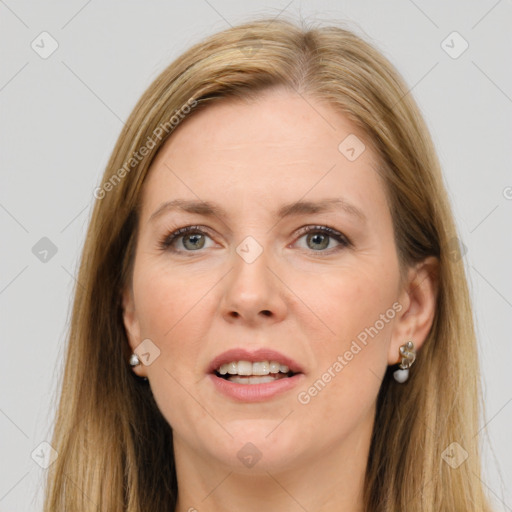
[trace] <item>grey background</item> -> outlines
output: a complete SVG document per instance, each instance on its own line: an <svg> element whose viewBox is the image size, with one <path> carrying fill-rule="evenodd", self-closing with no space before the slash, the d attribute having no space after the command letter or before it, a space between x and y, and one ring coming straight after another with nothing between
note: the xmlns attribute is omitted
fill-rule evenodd
<svg viewBox="0 0 512 512"><path fill-rule="evenodd" d="M511 369L512 287L510 222L512 213L511 143L512 139L512 4L510 0L431 2L417 0L367 1L281 1L199 0L162 2L78 0L40 3L0 0L0 99L1 111L0 194L1 258L0 287L1 341L0 401L0 512L41 510L44 469L35 461L48 461L48 449L39 444L50 439L58 377L61 371L76 269L94 199L93 195L123 123L141 94L163 68L200 38L257 15L299 17L323 21L346 20L352 29L377 46L403 74L428 123L438 151L465 252L464 257L475 308L487 418L482 420L484 463L483 481L498 510L512 510L512 440L512 403ZM455 30L470 44L458 58L452 58L441 44ZM32 42L48 50L50 39L40 40L45 30L58 42L58 49L45 60L31 48ZM51 240L58 252L37 256L38 243L44 236ZM463 40L447 39L452 52L459 52Z"/></svg>

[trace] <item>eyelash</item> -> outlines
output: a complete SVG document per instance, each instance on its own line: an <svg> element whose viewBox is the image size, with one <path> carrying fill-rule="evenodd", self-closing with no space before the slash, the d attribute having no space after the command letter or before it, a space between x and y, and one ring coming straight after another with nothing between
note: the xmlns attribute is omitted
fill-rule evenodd
<svg viewBox="0 0 512 512"><path fill-rule="evenodd" d="M180 253L184 252L188 253L201 252L197 251L177 250L171 247L173 243L180 238L188 234L200 234L209 236L209 229L203 226L193 225L180 228L169 234L164 236L159 242L158 246L161 251L170 251L176 253ZM312 253L322 254L329 254L340 249L352 246L352 242L344 235L338 231L327 226L320 226L306 226L299 229L299 238L310 233L319 233L327 235L337 241L341 245L330 249L316 251L311 250Z"/></svg>

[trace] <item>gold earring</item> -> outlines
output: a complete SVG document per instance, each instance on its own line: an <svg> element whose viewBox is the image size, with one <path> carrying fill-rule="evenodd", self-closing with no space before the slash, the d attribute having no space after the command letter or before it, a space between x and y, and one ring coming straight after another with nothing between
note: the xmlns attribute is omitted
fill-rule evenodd
<svg viewBox="0 0 512 512"><path fill-rule="evenodd" d="M412 341L408 341L408 342L402 345L399 350L402 358L401 362L399 364L399 368L393 374L396 381L400 383L404 383L408 379L410 366L413 364L416 358L416 351L414 348L414 344Z"/></svg>

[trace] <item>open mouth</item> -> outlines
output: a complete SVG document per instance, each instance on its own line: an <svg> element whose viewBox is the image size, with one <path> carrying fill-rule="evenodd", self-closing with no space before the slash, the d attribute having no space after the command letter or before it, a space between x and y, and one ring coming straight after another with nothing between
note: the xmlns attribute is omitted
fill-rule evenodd
<svg viewBox="0 0 512 512"><path fill-rule="evenodd" d="M267 348L251 352L243 349L233 349L218 356L211 362L207 372L216 390L230 399L240 403L259 402L266 401L289 392L305 379L305 373L302 367L291 358Z"/></svg>
<svg viewBox="0 0 512 512"><path fill-rule="evenodd" d="M276 374L271 374L264 376L257 376L223 375L219 374L221 373L215 372L216 376L228 381L240 384L260 384L272 382L280 379L292 377L297 374L290 371L285 374L280 373Z"/></svg>
<svg viewBox="0 0 512 512"><path fill-rule="evenodd" d="M243 361L234 361L222 365L213 372L218 377L231 382L239 384L261 384L273 382L277 380L293 377L296 373L292 371L285 365L280 364L276 361L261 361L257 362Z"/></svg>

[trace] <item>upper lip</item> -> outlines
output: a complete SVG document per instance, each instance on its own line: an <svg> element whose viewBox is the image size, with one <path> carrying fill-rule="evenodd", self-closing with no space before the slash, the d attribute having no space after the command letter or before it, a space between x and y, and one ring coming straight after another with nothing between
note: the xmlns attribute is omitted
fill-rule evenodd
<svg viewBox="0 0 512 512"><path fill-rule="evenodd" d="M213 373L223 364L229 363L233 361L248 361L252 362L269 361L275 361L282 365L286 365L292 373L303 373L301 366L294 360L274 350L267 348L262 348L252 351L241 348L234 348L222 353L213 359L208 368L208 373Z"/></svg>

